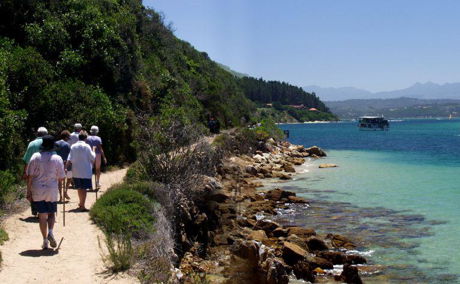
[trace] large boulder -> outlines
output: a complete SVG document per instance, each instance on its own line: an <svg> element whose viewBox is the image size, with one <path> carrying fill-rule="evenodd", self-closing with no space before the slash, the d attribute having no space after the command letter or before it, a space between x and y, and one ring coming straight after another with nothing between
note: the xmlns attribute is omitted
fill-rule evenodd
<svg viewBox="0 0 460 284"><path fill-rule="evenodd" d="M330 251L322 251L317 253L317 256L325 259L329 261L333 264L336 265L345 264L347 260L347 256L343 253L342 252Z"/></svg>
<svg viewBox="0 0 460 284"><path fill-rule="evenodd" d="M289 283L289 278L288 271L282 261L276 258L268 258L261 266L266 276L265 283L268 284L285 284ZM265 281L260 281L263 283Z"/></svg>
<svg viewBox="0 0 460 284"><path fill-rule="evenodd" d="M306 242L308 247L310 251L324 251L329 249L325 242L322 240L316 237L311 237L306 240Z"/></svg>
<svg viewBox="0 0 460 284"><path fill-rule="evenodd" d="M248 260L251 265L253 266L257 266L259 261L259 245L254 241L241 241L239 240L233 244L231 248L231 252L237 256L242 258Z"/></svg>
<svg viewBox="0 0 460 284"><path fill-rule="evenodd" d="M293 272L297 279L301 279L314 283L315 281L315 277L313 271L310 264L308 262L304 261L300 261L292 266Z"/></svg>
<svg viewBox="0 0 460 284"><path fill-rule="evenodd" d="M351 250L351 249L355 249L356 247L352 242L352 241L345 237L341 235L335 234L329 234L326 236L326 240L328 240L334 248L343 248Z"/></svg>
<svg viewBox="0 0 460 284"><path fill-rule="evenodd" d="M276 205L274 201L268 200L263 200L261 201L255 201L248 204L248 210L247 214L250 215L261 212L264 212L268 214L276 214L275 208L276 210Z"/></svg>
<svg viewBox="0 0 460 284"><path fill-rule="evenodd" d="M310 266L314 269L318 267L322 269L333 269L333 264L329 261L323 258L319 257L311 257L313 258L308 258L307 260L310 264Z"/></svg>
<svg viewBox="0 0 460 284"><path fill-rule="evenodd" d="M326 154L322 149L317 146L313 146L304 150L308 153L310 154L308 155L315 155L319 157L323 157L327 156Z"/></svg>
<svg viewBox="0 0 460 284"><path fill-rule="evenodd" d="M356 267L348 264L346 264L343 266L343 270L340 276L337 276L336 279L338 281L342 281L346 283L358 284L362 284L363 283L359 275L358 270Z"/></svg>
<svg viewBox="0 0 460 284"><path fill-rule="evenodd" d="M247 173L253 176L257 176L258 171L257 170L254 166L247 166L245 169L246 173Z"/></svg>
<svg viewBox="0 0 460 284"><path fill-rule="evenodd" d="M301 238L294 234L292 235L287 236L289 237L285 237L285 240L291 243L293 243L297 245L306 251L310 252L309 251L309 249L306 243L305 238Z"/></svg>
<svg viewBox="0 0 460 284"><path fill-rule="evenodd" d="M299 246L293 243L289 242L284 242L283 244L282 255L283 253L283 258L287 264L292 265L302 260L306 259L307 255L308 257L308 252L303 249Z"/></svg>
<svg viewBox="0 0 460 284"><path fill-rule="evenodd" d="M289 163L285 163L285 165L284 163L282 167L286 173L287 172L295 173L296 171L293 165Z"/></svg>
<svg viewBox="0 0 460 284"><path fill-rule="evenodd" d="M280 227L280 225L274 221L268 220L263 219L258 221L254 229L258 230L262 230L266 232L268 234L266 235L272 236L273 231L278 228Z"/></svg>
<svg viewBox="0 0 460 284"><path fill-rule="evenodd" d="M261 242L268 239L267 235L264 230L256 230L251 232L250 232L248 236L248 239L259 241Z"/></svg>
<svg viewBox="0 0 460 284"><path fill-rule="evenodd" d="M265 194L265 198L274 201L280 201L281 199L288 198L291 196L296 196L296 194L292 192L282 190L282 189L277 188L266 192Z"/></svg>
<svg viewBox="0 0 460 284"><path fill-rule="evenodd" d="M308 201L301 197L293 196L289 196L288 198L288 202L291 203L298 203L303 204L308 203Z"/></svg>
<svg viewBox="0 0 460 284"><path fill-rule="evenodd" d="M296 235L299 237L303 238L307 238L311 236L315 236L316 234L315 230L310 228L296 227L289 227L288 230L288 235Z"/></svg>
<svg viewBox="0 0 460 284"><path fill-rule="evenodd" d="M346 260L347 263L350 264L363 264L367 263L367 260L363 257L359 255L347 255Z"/></svg>
<svg viewBox="0 0 460 284"><path fill-rule="evenodd" d="M279 179L282 180L291 180L292 178L292 176L288 174L284 173L282 173L281 175L280 173Z"/></svg>
<svg viewBox="0 0 460 284"><path fill-rule="evenodd" d="M288 235L288 230L280 227L278 228L276 228L272 233L273 237L287 237Z"/></svg>

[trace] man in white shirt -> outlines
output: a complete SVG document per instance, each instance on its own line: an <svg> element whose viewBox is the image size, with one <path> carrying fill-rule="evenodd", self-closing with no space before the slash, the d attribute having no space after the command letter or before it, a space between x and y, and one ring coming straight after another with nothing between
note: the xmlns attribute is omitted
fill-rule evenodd
<svg viewBox="0 0 460 284"><path fill-rule="evenodd" d="M85 208L85 204L87 192L88 189L92 189L92 170L96 155L85 141L87 139L88 135L86 131L82 130L79 134L79 141L72 145L67 161L67 165L72 165L72 173L74 185L74 189L78 190L79 201L80 201L78 209L80 211L89 211Z"/></svg>

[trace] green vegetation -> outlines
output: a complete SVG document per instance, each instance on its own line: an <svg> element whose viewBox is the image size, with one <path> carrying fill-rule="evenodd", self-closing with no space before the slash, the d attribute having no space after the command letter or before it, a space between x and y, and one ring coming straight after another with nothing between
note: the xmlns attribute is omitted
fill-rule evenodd
<svg viewBox="0 0 460 284"><path fill-rule="evenodd" d="M112 189L103 195L95 204L91 209L90 215L94 222L99 225L106 234L114 234L131 235L137 238L147 235L152 232L154 219L152 214L153 212L153 203L139 192L132 190L134 188L141 188L146 185L129 185L123 184Z"/></svg>
<svg viewBox="0 0 460 284"><path fill-rule="evenodd" d="M270 118L277 122L298 122L322 120L337 120L336 116L332 114L326 105L313 93L312 94L305 92L302 88L294 86L284 82L272 81L266 81L262 79L257 79L249 77L244 77L239 80L240 84L248 98L260 105L257 113L259 119L263 119ZM316 110L311 111L312 107Z"/></svg>
<svg viewBox="0 0 460 284"><path fill-rule="evenodd" d="M249 118L255 106L245 97L234 76L209 59L206 53L197 51L189 44L176 38L168 27L163 24L162 17L153 10L144 8L140 0L102 0L28 1L4 0L0 5L0 151L4 153L0 159L0 170L15 168L28 140L33 138L33 129L43 125L52 133L56 134L78 121L88 128L94 123L100 127L110 164L135 161L136 153L131 143L137 120L136 115L140 113L152 116L161 115L165 104L172 108L179 108L193 121L204 124L208 113L216 116L223 126L239 125L242 117Z"/></svg>
<svg viewBox="0 0 460 284"><path fill-rule="evenodd" d="M18 193L15 185L19 180L22 155L28 142L34 138L34 131L40 126L46 126L50 133L56 135L76 122L81 122L86 129L95 124L100 127L109 164L120 164L137 161L129 171L125 183L113 188L98 200L90 212L91 217L106 234L106 243L109 253L107 259L113 272L129 268L134 257L141 258L146 268L140 271L145 282L167 282L174 253L180 257L194 243L180 239L187 233L181 222L197 204L198 188L205 176L213 176L221 161L223 148L211 147L200 138L207 133L206 124L208 115L216 117L223 129L243 125L248 122L262 122L260 126L252 129L244 128L236 134L238 143L230 145L229 149L249 152L264 146L269 136L281 140L282 134L269 118L255 117L257 103L277 102L281 104L302 104L317 108L325 114L329 111L317 97L285 83L238 77L210 59L206 53L197 51L188 43L176 38L170 28L165 25L160 14L143 6L141 0L32 0L28 1L2 0L0 4L0 153L0 200L2 204L10 203ZM299 118L306 119L305 114L294 113ZM200 236L208 236L204 228ZM131 238L136 239L136 246L131 243ZM222 139L223 145L230 140Z"/></svg>
<svg viewBox="0 0 460 284"><path fill-rule="evenodd" d="M131 266L134 260L134 251L130 237L126 235L120 234L106 234L106 240L105 238L106 247L108 251L108 255L104 256L104 260L107 266L113 273L117 273L123 271L128 270ZM100 248L101 246L100 242L99 244Z"/></svg>
<svg viewBox="0 0 460 284"><path fill-rule="evenodd" d="M104 258L106 264L112 272L118 272L126 270L130 268L135 258L135 251L132 244L132 237L138 240L147 239L155 232L154 203L142 194L146 192L150 189L150 184L143 182L129 184L125 183L114 186L98 200L91 209L90 214L93 221L102 229L105 234L105 243L108 253Z"/></svg>
<svg viewBox="0 0 460 284"><path fill-rule="evenodd" d="M270 103L278 103L282 105L303 105L308 108L315 108L323 112L329 112L329 110L326 106L314 93L310 94L306 92L301 88L284 82L272 81L266 81L262 79L257 79L249 77L245 77L240 80L240 84L248 98L256 102L265 104Z"/></svg>
<svg viewBox="0 0 460 284"><path fill-rule="evenodd" d="M1 227L0 230L0 245L3 245L4 242L9 240L9 237L6 231L4 231ZM1 256L0 259L1 261Z"/></svg>

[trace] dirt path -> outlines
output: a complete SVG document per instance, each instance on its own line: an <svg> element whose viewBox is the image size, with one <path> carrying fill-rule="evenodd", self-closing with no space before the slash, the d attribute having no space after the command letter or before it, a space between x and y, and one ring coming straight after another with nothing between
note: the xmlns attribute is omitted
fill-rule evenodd
<svg viewBox="0 0 460 284"><path fill-rule="evenodd" d="M58 242L64 237L62 244L59 251L47 250L41 250L42 239L37 222L30 217L30 209L11 216L2 224L9 235L10 240L0 247L3 258L3 262L0 272L0 283L114 283L137 283L136 279L125 275L113 276L106 274L98 242L99 237L103 246L102 232L90 221L88 213L81 213L71 212L77 207L78 199L76 191L69 189L70 202L66 204L66 226L63 227L62 205L58 205L57 223L54 230ZM99 195L104 193L111 185L121 182L126 173L126 169L123 169L103 174L101 178L102 190ZM89 209L95 201L95 193L89 193L85 204Z"/></svg>

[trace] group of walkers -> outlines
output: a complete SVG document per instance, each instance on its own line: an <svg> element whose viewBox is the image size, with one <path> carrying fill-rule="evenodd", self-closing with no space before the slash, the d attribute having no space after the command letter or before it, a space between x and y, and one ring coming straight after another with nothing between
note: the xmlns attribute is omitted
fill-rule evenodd
<svg viewBox="0 0 460 284"><path fill-rule="evenodd" d="M95 171L95 190L100 189L101 160L107 163L102 146L102 141L98 134L99 130L98 126L92 126L89 136L80 123L75 123L73 134L66 130L61 132L59 141L49 134L46 128L40 127L37 131L37 138L29 143L23 159L25 163L24 172L24 177L27 181L27 199L31 202L32 214L38 215L40 230L43 237L42 249L47 249L49 245L55 249L57 245L53 232L59 194L59 201L63 202L70 197L66 190L71 186L78 191L79 203L77 211L84 212L88 211L85 206L87 191L93 189L92 182L93 167ZM67 184L64 182L67 177Z"/></svg>

